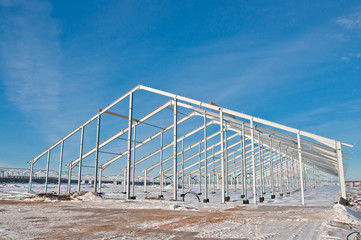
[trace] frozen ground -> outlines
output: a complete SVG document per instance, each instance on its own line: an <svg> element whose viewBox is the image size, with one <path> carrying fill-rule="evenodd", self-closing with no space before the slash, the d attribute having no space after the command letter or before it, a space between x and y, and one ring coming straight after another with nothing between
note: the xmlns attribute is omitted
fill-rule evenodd
<svg viewBox="0 0 361 240"><path fill-rule="evenodd" d="M345 239L348 234L355 230L361 231L361 216L357 207L348 208L334 203L339 199L338 186L327 186L314 189L309 189L305 192L306 200L306 206L300 206L300 192L294 192L271 200L269 194L265 194L265 202L258 205L243 205L240 197L240 192L230 189L231 201L221 205L220 191L209 196L210 203L199 203L195 196L186 194L185 201L170 201L172 194L172 189L168 188L163 194L166 200L145 200L144 197L156 197L159 193L159 186L148 186L148 193L144 193L142 187L136 187L137 200L127 201L122 193L122 186L109 184L102 185L104 194L102 198L89 194L82 196L81 200L63 201L53 201L40 198L24 198L35 194L27 194L27 184L7 184L0 186L0 239L204 239ZM354 198L359 198L361 194L361 188L348 189ZM43 191L43 185L35 184L33 190L38 193ZM92 191L91 185L84 185L83 191ZM49 191L56 191L56 185L50 185ZM197 192L196 186L193 191Z"/></svg>

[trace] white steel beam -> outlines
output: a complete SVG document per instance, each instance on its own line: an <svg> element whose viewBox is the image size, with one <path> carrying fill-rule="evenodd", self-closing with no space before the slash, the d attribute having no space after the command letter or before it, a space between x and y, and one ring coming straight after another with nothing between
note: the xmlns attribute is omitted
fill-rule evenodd
<svg viewBox="0 0 361 240"><path fill-rule="evenodd" d="M328 146L333 147L334 140L304 131L299 130L294 128L283 125L259 118L248 115L224 108L221 110L229 115L233 115L238 117L256 122L276 128L290 132L290 133L299 134L306 137L311 138L315 140L323 143ZM176 98L179 100L194 104L200 107L205 107L217 111L220 109L220 107L215 106L210 104L184 97L174 94L148 87L140 85L139 88L143 90L170 97L171 98ZM349 147L353 147L352 145L345 143L341 143L344 145Z"/></svg>
<svg viewBox="0 0 361 240"><path fill-rule="evenodd" d="M336 142L337 153L338 165L338 176L340 187L341 197L345 199L346 199L346 195L345 178L344 173L343 162L342 155L341 142L337 141Z"/></svg>

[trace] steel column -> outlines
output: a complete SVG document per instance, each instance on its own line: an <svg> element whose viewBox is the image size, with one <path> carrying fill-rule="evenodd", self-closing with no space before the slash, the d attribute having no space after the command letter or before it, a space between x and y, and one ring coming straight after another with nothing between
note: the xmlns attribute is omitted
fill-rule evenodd
<svg viewBox="0 0 361 240"><path fill-rule="evenodd" d="M47 160L46 169L45 185L45 193L47 193L48 183L49 166L50 164L50 150L48 150Z"/></svg>
<svg viewBox="0 0 361 240"><path fill-rule="evenodd" d="M251 139L251 152L252 162L253 186L253 201L255 205L257 204L256 193L256 172L255 159L254 142L254 130L253 119L250 120Z"/></svg>
<svg viewBox="0 0 361 240"><path fill-rule="evenodd" d="M202 181L201 166L201 143L199 143L199 152L198 156L199 160L199 171L198 169L199 175L199 190L198 194L200 195L202 192Z"/></svg>
<svg viewBox="0 0 361 240"><path fill-rule="evenodd" d="M271 187L271 191L274 196L274 186L273 171L273 156L272 143L272 139L270 139L270 147L269 152L270 158L269 162L270 160L270 175Z"/></svg>
<svg viewBox="0 0 361 240"><path fill-rule="evenodd" d="M145 168L144 173L144 190L143 190L145 194L147 191L147 171Z"/></svg>
<svg viewBox="0 0 361 240"><path fill-rule="evenodd" d="M126 199L131 199L130 192L130 182L131 178L130 173L131 167L132 141L132 129L133 111L133 94L132 92L129 96L129 105L128 124L128 146L127 165L127 182Z"/></svg>
<svg viewBox="0 0 361 240"><path fill-rule="evenodd" d="M136 127L134 124L133 140L134 144L132 157L133 159L132 177L132 196L135 197L134 191L135 185L135 164L136 160L135 160L136 144Z"/></svg>
<svg viewBox="0 0 361 240"><path fill-rule="evenodd" d="M79 158L78 175L78 192L80 192L81 188L81 182L82 168L82 164L83 156L82 158L83 153L83 149L84 135L84 128L82 125L81 130L80 148Z"/></svg>
<svg viewBox="0 0 361 240"><path fill-rule="evenodd" d="M221 147L221 168L222 176L221 183L222 203L225 203L225 170L224 147L224 137L223 120L223 113L221 109L220 111L220 123Z"/></svg>
<svg viewBox="0 0 361 240"><path fill-rule="evenodd" d="M215 164L214 159L215 161L214 157L215 159L214 154L214 145L212 148L212 159L213 175L213 179L212 177L213 181L213 191L215 194L216 190L216 181L215 177L216 179L215 170Z"/></svg>
<svg viewBox="0 0 361 240"><path fill-rule="evenodd" d="M127 175L127 171L126 166L123 170L123 193L126 193L127 189L126 191L126 183Z"/></svg>
<svg viewBox="0 0 361 240"><path fill-rule="evenodd" d="M259 186L260 190L260 196L263 196L262 185L262 168L261 163L262 165L261 160L261 144L260 137L260 133L259 131L257 135L258 141L258 151L259 167L259 182L260 188Z"/></svg>
<svg viewBox="0 0 361 240"><path fill-rule="evenodd" d="M163 170L163 132L161 132L160 139L160 173L159 177L160 187L160 195L164 194L163 193L163 189L164 185L163 187L164 180L163 180L164 178L163 173L164 175Z"/></svg>
<svg viewBox="0 0 361 240"><path fill-rule="evenodd" d="M281 188L281 193L282 195L284 191L283 190L284 179L283 170L283 160L281 148L281 143L279 143L280 159L280 164L279 162L280 168L280 178L281 182L280 180Z"/></svg>
<svg viewBox="0 0 361 240"><path fill-rule="evenodd" d="M346 199L346 193L345 180L343 162L342 151L341 146L341 142L337 141L336 142L337 159L338 163L338 181L339 179L341 197L345 199Z"/></svg>
<svg viewBox="0 0 361 240"><path fill-rule="evenodd" d="M208 202L208 185L207 181L208 173L208 164L207 157L208 159L207 148L207 114L208 113L204 112L204 149L205 167L205 194L204 201Z"/></svg>
<svg viewBox="0 0 361 240"><path fill-rule="evenodd" d="M68 177L67 192L70 193L71 191L71 185L72 171L71 164L69 164L68 167Z"/></svg>
<svg viewBox="0 0 361 240"><path fill-rule="evenodd" d="M305 205L304 192L304 188L303 175L303 171L302 156L301 141L300 137L300 133L298 131L297 136L298 148L299 162L300 176L301 192L301 197L302 205Z"/></svg>
<svg viewBox="0 0 361 240"><path fill-rule="evenodd" d="M259 155L260 161L260 182L261 188L260 186L261 193L262 198L263 196L264 189L263 174L263 170L264 172L263 165L263 160L264 162L263 156L264 158L263 153L263 146L262 142L258 143L260 144L259 153L260 157ZM259 134L259 138L260 140L260 136Z"/></svg>
<svg viewBox="0 0 361 240"><path fill-rule="evenodd" d="M99 181L98 188L98 192L102 192L101 191L102 177L103 169L100 168L99 171Z"/></svg>
<svg viewBox="0 0 361 240"><path fill-rule="evenodd" d="M244 183L245 175L245 171L244 173L245 169L243 163L245 160L243 156L243 149L242 138L243 138L241 133L240 136L240 141L241 157L241 164L240 162L241 168L241 175L242 191L242 195L245 195L245 187Z"/></svg>
<svg viewBox="0 0 361 240"><path fill-rule="evenodd" d="M181 142L182 148L182 194L186 194L184 192L184 184L185 186L184 181L184 140L183 138Z"/></svg>
<svg viewBox="0 0 361 240"><path fill-rule="evenodd" d="M32 184L33 172L33 167L34 163L31 163L30 166L29 181L28 189L28 193L30 193L32 188Z"/></svg>
<svg viewBox="0 0 361 240"><path fill-rule="evenodd" d="M234 192L236 192L238 182L236 180L236 163L235 152L233 152L233 159L234 167L233 176L234 182L233 180L234 186L233 186L234 188Z"/></svg>
<svg viewBox="0 0 361 240"><path fill-rule="evenodd" d="M227 127L225 124L224 133L224 148L225 156L224 154L225 164L225 174L226 178L225 182L226 186L225 184L226 197L228 198L229 201L229 183L228 166L228 144L227 131Z"/></svg>
<svg viewBox="0 0 361 240"><path fill-rule="evenodd" d="M58 194L60 194L61 190L61 180L62 170L63 158L63 154L64 142L62 139L60 153L59 166L58 181Z"/></svg>
<svg viewBox="0 0 361 240"><path fill-rule="evenodd" d="M98 185L97 186L98 182L98 166L99 148L100 130L101 117L100 113L98 116L97 125L96 143L95 158L95 162L94 169L95 167L94 174L94 192L97 192L98 188L97 189Z"/></svg>
<svg viewBox="0 0 361 240"><path fill-rule="evenodd" d="M244 175L243 184L245 199L248 199L247 190L247 176L246 159L246 153L245 136L245 126L243 123L242 126L242 158L243 163Z"/></svg>
<svg viewBox="0 0 361 240"><path fill-rule="evenodd" d="M174 123L173 134L173 200L177 200L178 181L177 162L177 100L175 97L174 102L174 108L173 119Z"/></svg>
<svg viewBox="0 0 361 240"><path fill-rule="evenodd" d="M286 150L286 170L287 180L286 178L287 182L287 191L290 192L290 188L289 179L290 179L289 172L289 157L288 150Z"/></svg>
<svg viewBox="0 0 361 240"><path fill-rule="evenodd" d="M275 156L276 162L276 184L278 192L280 192L280 188L279 181L280 183L279 174L279 164L280 154L279 149L280 148L276 149L276 158Z"/></svg>

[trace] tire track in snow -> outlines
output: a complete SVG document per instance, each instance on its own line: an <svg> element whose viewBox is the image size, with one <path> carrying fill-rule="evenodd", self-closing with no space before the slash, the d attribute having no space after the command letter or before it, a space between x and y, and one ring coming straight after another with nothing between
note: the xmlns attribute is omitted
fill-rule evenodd
<svg viewBox="0 0 361 240"><path fill-rule="evenodd" d="M317 236L318 235L317 233L319 232L320 224L316 222L308 222L306 223L302 223L299 227L296 233L292 235L292 240L298 240L296 239L304 240L308 240L318 239Z"/></svg>

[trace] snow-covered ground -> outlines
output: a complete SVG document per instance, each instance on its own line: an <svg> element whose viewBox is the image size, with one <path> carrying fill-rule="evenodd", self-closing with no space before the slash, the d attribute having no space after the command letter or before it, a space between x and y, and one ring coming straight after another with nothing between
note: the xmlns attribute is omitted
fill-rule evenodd
<svg viewBox="0 0 361 240"><path fill-rule="evenodd" d="M153 239L225 239L229 238L238 239L345 239L348 234L355 230L361 231L361 214L357 207L346 207L335 203L339 200L338 186L326 186L305 191L306 206L301 206L300 193L296 192L280 197L278 193L275 199L271 199L269 194L265 194L265 202L253 206L252 191L248 192L250 204L244 205L240 196L240 190L229 189L230 201L225 204L221 204L221 197L219 189L215 194L209 194L210 203L202 203L193 195L187 194L184 201L171 201L173 192L170 186L165 187L164 200L147 200L146 197L156 197L160 194L158 186L148 186L147 193L143 193L143 186L135 186L136 200L127 201L122 193L124 186L109 184L103 184L102 189L104 193L101 198L90 193L79 196L70 201L57 201L34 197L34 193L44 192L44 186L39 184L33 184L33 193L27 193L27 184L2 184L0 188L0 239ZM361 188L353 188L348 190L352 196L361 197ZM82 191L93 191L90 185L82 185ZM48 192L57 191L57 185L49 185ZM197 192L198 186L184 190ZM62 192L66 192L65 186L62 186ZM205 197L200 195L201 200Z"/></svg>

